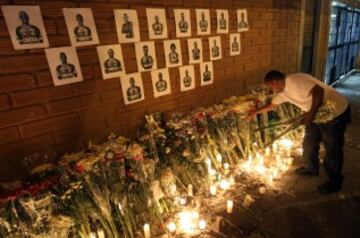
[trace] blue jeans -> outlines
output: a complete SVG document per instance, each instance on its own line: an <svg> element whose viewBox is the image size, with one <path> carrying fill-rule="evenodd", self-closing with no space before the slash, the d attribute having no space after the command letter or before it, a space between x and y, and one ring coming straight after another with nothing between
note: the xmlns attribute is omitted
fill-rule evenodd
<svg viewBox="0 0 360 238"><path fill-rule="evenodd" d="M303 158L308 164L308 169L317 172L319 171L319 146L320 142L323 142L326 152L324 160L324 167L328 177L331 183L335 185L341 185L342 179L343 179L342 170L344 157L343 153L344 139L344 134L346 130L347 125L351 122L351 110L349 106L344 113L339 116L331 121L326 123L320 124L312 123L306 126L305 131L305 136L303 142Z"/></svg>

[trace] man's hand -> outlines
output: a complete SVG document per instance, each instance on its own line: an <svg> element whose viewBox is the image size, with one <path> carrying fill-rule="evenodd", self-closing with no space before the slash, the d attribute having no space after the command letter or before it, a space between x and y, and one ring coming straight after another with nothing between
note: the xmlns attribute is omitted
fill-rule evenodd
<svg viewBox="0 0 360 238"><path fill-rule="evenodd" d="M259 112L255 109L252 109L248 111L248 116L247 114L246 120L249 121L253 119L258 113Z"/></svg>

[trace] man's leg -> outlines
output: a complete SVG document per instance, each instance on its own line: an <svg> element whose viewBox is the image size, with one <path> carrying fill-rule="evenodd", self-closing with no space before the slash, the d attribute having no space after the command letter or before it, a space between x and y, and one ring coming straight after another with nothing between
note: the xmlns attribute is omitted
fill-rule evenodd
<svg viewBox="0 0 360 238"><path fill-rule="evenodd" d="M321 141L321 136L320 129L318 125L314 123L311 123L305 127L305 136L303 142L303 159L306 161L307 165L306 167L301 167L296 170L296 173L302 175L318 175L319 171L319 145Z"/></svg>
<svg viewBox="0 0 360 238"><path fill-rule="evenodd" d="M347 125L347 121L342 119L337 120L320 126L320 129L326 151L326 154L324 160L324 167L328 177L328 181L319 187L319 191L324 193L329 192L335 192L341 189L342 180L343 180L342 170L344 157L343 153L344 139L344 135Z"/></svg>

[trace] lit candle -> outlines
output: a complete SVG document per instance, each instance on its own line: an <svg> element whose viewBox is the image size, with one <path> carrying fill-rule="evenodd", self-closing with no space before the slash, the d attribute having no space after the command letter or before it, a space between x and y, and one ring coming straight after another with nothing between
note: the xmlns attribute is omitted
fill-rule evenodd
<svg viewBox="0 0 360 238"><path fill-rule="evenodd" d="M265 150L265 155L266 157L270 157L271 152L270 148L267 147Z"/></svg>
<svg viewBox="0 0 360 238"><path fill-rule="evenodd" d="M230 185L234 185L235 184L235 180L234 177L231 176L229 179L229 181Z"/></svg>
<svg viewBox="0 0 360 238"><path fill-rule="evenodd" d="M98 231L97 234L98 236L96 237L101 238L105 238L105 234L103 230L102 229ZM148 237L150 238L150 236Z"/></svg>
<svg viewBox="0 0 360 238"><path fill-rule="evenodd" d="M217 192L217 187L215 185L211 185L210 188L210 194L213 196L215 196Z"/></svg>
<svg viewBox="0 0 360 238"><path fill-rule="evenodd" d="M223 166L225 170L229 170L229 164L228 163L224 163Z"/></svg>
<svg viewBox="0 0 360 238"><path fill-rule="evenodd" d="M167 227L170 233L172 233L176 231L176 224L175 223L171 221L171 222L168 223Z"/></svg>
<svg viewBox="0 0 360 238"><path fill-rule="evenodd" d="M179 204L182 206L184 206L186 203L186 198L181 197L179 200Z"/></svg>
<svg viewBox="0 0 360 238"><path fill-rule="evenodd" d="M265 194L266 192L266 188L264 187L260 187L259 190L260 194Z"/></svg>
<svg viewBox="0 0 360 238"><path fill-rule="evenodd" d="M199 229L201 230L205 230L206 228L206 221L202 219L199 221Z"/></svg>
<svg viewBox="0 0 360 238"><path fill-rule="evenodd" d="M250 155L248 157L248 163L251 164L253 159L253 157L254 156Z"/></svg>
<svg viewBox="0 0 360 238"><path fill-rule="evenodd" d="M217 162L221 163L222 162L222 158L221 154L218 153L216 156L216 158Z"/></svg>
<svg viewBox="0 0 360 238"><path fill-rule="evenodd" d="M228 214L232 213L233 209L233 201L231 200L227 200L227 213L230 213Z"/></svg>
<svg viewBox="0 0 360 238"><path fill-rule="evenodd" d="M192 197L193 195L193 188L192 184L189 184L188 187L188 196Z"/></svg>
<svg viewBox="0 0 360 238"><path fill-rule="evenodd" d="M275 143L273 143L272 148L273 152L276 153L278 149L278 145L275 141Z"/></svg>
<svg viewBox="0 0 360 238"><path fill-rule="evenodd" d="M287 162L288 166L292 165L293 163L293 159L294 158L291 157L287 158Z"/></svg>
<svg viewBox="0 0 360 238"><path fill-rule="evenodd" d="M223 190L227 190L230 186L229 181L225 180L227 179L222 179L220 182L220 188Z"/></svg>
<svg viewBox="0 0 360 238"><path fill-rule="evenodd" d="M210 171L212 166L211 159L207 158L206 161L207 166L208 170L209 171Z"/></svg>
<svg viewBox="0 0 360 238"><path fill-rule="evenodd" d="M146 238L150 238L150 225L148 223L144 224L144 228L143 226L144 232L144 237Z"/></svg>

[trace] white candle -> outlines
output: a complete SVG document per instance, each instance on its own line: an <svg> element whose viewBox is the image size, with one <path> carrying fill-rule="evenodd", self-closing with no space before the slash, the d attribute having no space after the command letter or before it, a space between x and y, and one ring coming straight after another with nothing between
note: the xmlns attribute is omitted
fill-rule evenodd
<svg viewBox="0 0 360 238"><path fill-rule="evenodd" d="M217 162L221 163L222 162L222 158L221 154L218 153L216 156L216 158Z"/></svg>
<svg viewBox="0 0 360 238"><path fill-rule="evenodd" d="M275 142L272 146L273 152L276 153L278 149L278 144Z"/></svg>
<svg viewBox="0 0 360 238"><path fill-rule="evenodd" d="M199 223L199 229L201 230L205 230L206 228L206 221L204 220L200 220Z"/></svg>
<svg viewBox="0 0 360 238"><path fill-rule="evenodd" d="M228 163L224 163L223 166L225 170L229 170L229 164Z"/></svg>
<svg viewBox="0 0 360 238"><path fill-rule="evenodd" d="M179 204L182 206L184 206L186 203L186 199L181 197L179 200Z"/></svg>
<svg viewBox="0 0 360 238"><path fill-rule="evenodd" d="M193 195L193 188L192 184L189 184L188 187L188 196L192 197Z"/></svg>
<svg viewBox="0 0 360 238"><path fill-rule="evenodd" d="M260 187L259 190L260 194L265 194L266 192L266 188L264 187Z"/></svg>
<svg viewBox="0 0 360 238"><path fill-rule="evenodd" d="M176 231L176 224L173 222L169 222L167 226L168 229L170 233L172 233Z"/></svg>
<svg viewBox="0 0 360 238"><path fill-rule="evenodd" d="M210 188L210 194L213 196L215 196L217 192L217 187L215 185L211 185Z"/></svg>
<svg viewBox="0 0 360 238"><path fill-rule="evenodd" d="M265 155L266 157L270 157L271 151L270 152L270 148L267 147L265 150Z"/></svg>
<svg viewBox="0 0 360 238"><path fill-rule="evenodd" d="M144 237L146 238L150 238L150 225L148 223L144 224L144 228L143 226L144 232Z"/></svg>
<svg viewBox="0 0 360 238"><path fill-rule="evenodd" d="M233 209L233 201L231 200L227 200L227 213L230 213L228 214L232 213Z"/></svg>
<svg viewBox="0 0 360 238"><path fill-rule="evenodd" d="M230 186L229 181L228 181L224 179L223 178L220 182L220 188L223 190L227 190Z"/></svg>

